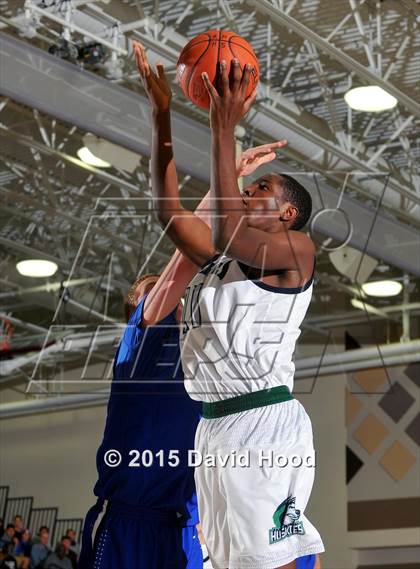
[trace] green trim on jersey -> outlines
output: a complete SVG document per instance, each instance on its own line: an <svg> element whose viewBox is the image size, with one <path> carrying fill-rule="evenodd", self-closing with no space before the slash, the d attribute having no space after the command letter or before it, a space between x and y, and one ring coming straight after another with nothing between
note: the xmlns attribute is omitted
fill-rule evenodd
<svg viewBox="0 0 420 569"><path fill-rule="evenodd" d="M275 387L249 393L228 399L214 402L203 402L203 418L210 419L217 418L247 410L292 400L293 396L287 386L277 386Z"/></svg>

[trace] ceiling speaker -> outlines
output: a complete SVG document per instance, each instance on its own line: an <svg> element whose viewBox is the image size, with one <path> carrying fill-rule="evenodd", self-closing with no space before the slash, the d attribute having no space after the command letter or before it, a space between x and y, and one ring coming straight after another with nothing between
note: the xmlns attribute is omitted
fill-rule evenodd
<svg viewBox="0 0 420 569"><path fill-rule="evenodd" d="M128 172L132 174L139 164L140 155L133 152L106 140L98 137L90 133L88 133L83 136L83 143L95 156L111 164L115 167Z"/></svg>
<svg viewBox="0 0 420 569"><path fill-rule="evenodd" d="M368 279L378 263L379 261L349 246L344 247L329 253L329 257L334 267L341 275L348 277L351 281L361 285Z"/></svg>

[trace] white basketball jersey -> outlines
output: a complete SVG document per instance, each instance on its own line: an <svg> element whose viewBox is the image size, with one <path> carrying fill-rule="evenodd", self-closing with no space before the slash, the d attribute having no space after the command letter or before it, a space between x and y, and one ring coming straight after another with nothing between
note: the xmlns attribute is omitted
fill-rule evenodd
<svg viewBox="0 0 420 569"><path fill-rule="evenodd" d="M226 399L275 386L286 385L292 391L295 366L292 358L302 322L312 297L313 277L301 288L283 288L271 286L260 281L248 279L244 271L247 267L236 260L220 255L208 263L191 281L186 292L181 328L181 354L186 390L193 399L210 402Z"/></svg>

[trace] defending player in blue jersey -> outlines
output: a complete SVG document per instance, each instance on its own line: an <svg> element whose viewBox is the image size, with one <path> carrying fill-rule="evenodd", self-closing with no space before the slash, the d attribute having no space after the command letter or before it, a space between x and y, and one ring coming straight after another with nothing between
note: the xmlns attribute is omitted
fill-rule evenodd
<svg viewBox="0 0 420 569"><path fill-rule="evenodd" d="M191 400L184 390L182 369L179 363L179 323L181 315L181 299L189 282L200 268L176 251L161 276L151 275L139 279L133 286L128 298L132 311L128 324L115 356L111 392L103 441L97 453L98 479L94 491L99 500L89 511L85 520L79 569L201 569L203 562L196 527L198 516L193 469L188 466L188 450L194 448L194 435L202 405ZM277 143L244 151L237 165L238 176L251 174L260 164L274 160ZM209 224L210 215L208 197L202 200L196 214Z"/></svg>

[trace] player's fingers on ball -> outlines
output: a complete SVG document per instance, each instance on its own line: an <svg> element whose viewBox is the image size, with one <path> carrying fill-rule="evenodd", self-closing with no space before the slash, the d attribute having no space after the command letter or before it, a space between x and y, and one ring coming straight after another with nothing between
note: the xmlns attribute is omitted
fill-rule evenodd
<svg viewBox="0 0 420 569"><path fill-rule="evenodd" d="M231 61L230 73L229 74L230 86L231 90L237 91L241 81L242 75L240 64L238 59L234 57Z"/></svg>
<svg viewBox="0 0 420 569"><path fill-rule="evenodd" d="M218 96L217 90L215 88L211 83L208 76L207 72L203 72L201 75L202 79L211 99L216 100L217 96Z"/></svg>
<svg viewBox="0 0 420 569"><path fill-rule="evenodd" d="M214 94L213 94L211 89L212 85L211 85L206 72L203 72L201 75L204 85L209 95L210 101L214 100Z"/></svg>
<svg viewBox="0 0 420 569"><path fill-rule="evenodd" d="M227 69L227 64L225 60L220 61L220 79L222 91L223 94L226 94L229 90L229 77Z"/></svg>
<svg viewBox="0 0 420 569"><path fill-rule="evenodd" d="M244 67L241 80L241 90L245 96L247 92L250 79L251 67L251 65L247 63Z"/></svg>
<svg viewBox="0 0 420 569"><path fill-rule="evenodd" d="M245 101L244 104L244 114L246 114L249 110L252 105L255 101L257 97L257 88L254 89L254 90Z"/></svg>
<svg viewBox="0 0 420 569"><path fill-rule="evenodd" d="M250 106L251 105L256 101L257 97L257 88L255 88L247 99L246 101L249 101Z"/></svg>

